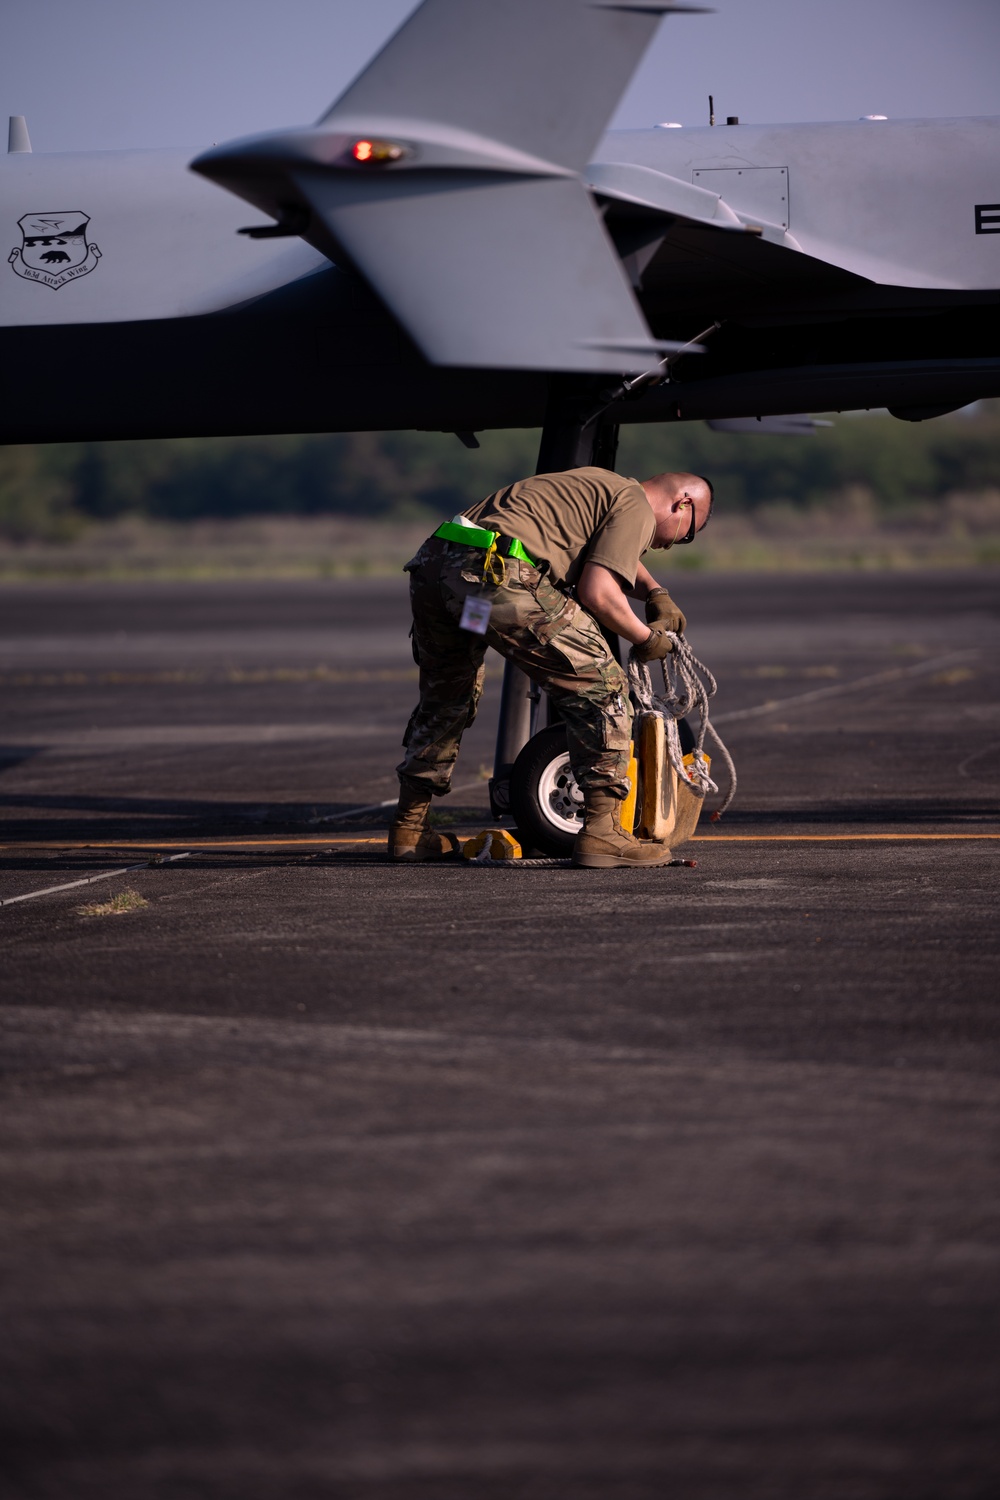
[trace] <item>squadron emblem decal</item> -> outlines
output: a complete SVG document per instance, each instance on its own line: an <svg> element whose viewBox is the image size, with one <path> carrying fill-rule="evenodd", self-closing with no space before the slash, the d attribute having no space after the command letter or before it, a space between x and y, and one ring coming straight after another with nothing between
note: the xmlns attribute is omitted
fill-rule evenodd
<svg viewBox="0 0 1000 1500"><path fill-rule="evenodd" d="M15 273L23 278L56 289L89 273L97 266L101 253L97 245L86 240L90 216L76 211L26 213L18 222L22 232L22 245L13 249L8 258Z"/></svg>

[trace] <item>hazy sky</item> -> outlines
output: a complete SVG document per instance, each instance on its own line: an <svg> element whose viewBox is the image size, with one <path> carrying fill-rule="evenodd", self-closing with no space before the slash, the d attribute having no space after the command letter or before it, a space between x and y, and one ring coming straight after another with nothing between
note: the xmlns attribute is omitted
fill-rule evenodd
<svg viewBox="0 0 1000 1500"><path fill-rule="evenodd" d="M6 0L0 61L0 114L26 114L34 149L47 151L178 145L194 149L258 131L315 120L412 9L414 0L33 0L16 6ZM855 118L868 112L900 117L1000 114L1000 0L716 0L716 14L666 19L613 123L620 126L646 126L665 120L707 124L707 93L714 92L718 117L735 114L748 123Z"/></svg>

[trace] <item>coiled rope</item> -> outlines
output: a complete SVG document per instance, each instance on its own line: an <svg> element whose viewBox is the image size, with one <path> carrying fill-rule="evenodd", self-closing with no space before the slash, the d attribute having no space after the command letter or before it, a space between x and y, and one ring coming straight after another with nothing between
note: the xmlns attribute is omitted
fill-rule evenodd
<svg viewBox="0 0 1000 1500"><path fill-rule="evenodd" d="M706 734L711 736L727 769L729 789L721 806L712 817L718 820L732 803L737 788L737 776L732 758L719 733L710 722L708 700L717 692L717 683L712 673L694 654L682 635L667 631L674 648L661 661L664 687L662 695L654 693L648 664L638 661L631 651L627 666L630 690L641 711L657 715L664 720L667 748L671 764L681 779L693 784L704 793L718 791L718 786L709 773L709 764L704 752ZM685 765L678 727L680 718L689 719L696 711L699 718L695 749L689 765Z"/></svg>

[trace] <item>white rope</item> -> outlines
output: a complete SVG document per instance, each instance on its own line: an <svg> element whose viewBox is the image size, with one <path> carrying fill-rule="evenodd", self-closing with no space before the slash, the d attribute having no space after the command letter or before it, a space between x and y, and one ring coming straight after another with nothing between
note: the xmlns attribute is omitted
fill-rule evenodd
<svg viewBox="0 0 1000 1500"><path fill-rule="evenodd" d="M628 658L628 675L631 692L641 711L655 714L664 720L668 752L671 763L680 778L693 784L704 793L719 791L711 776L704 750L706 735L710 734L728 771L729 789L722 805L713 816L717 819L728 809L735 795L737 783L736 771L730 753L709 718L708 701L717 692L717 683L709 669L695 656L683 636L673 632L667 632L674 649L661 660L664 687L662 695L654 693L648 664L637 660L633 650ZM677 722L682 718L688 719L696 712L698 716L698 728L691 766L685 766Z"/></svg>

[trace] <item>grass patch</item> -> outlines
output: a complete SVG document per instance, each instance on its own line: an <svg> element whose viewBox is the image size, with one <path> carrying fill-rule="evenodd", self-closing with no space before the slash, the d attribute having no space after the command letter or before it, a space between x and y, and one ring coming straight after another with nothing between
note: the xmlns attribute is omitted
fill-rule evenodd
<svg viewBox="0 0 1000 1500"><path fill-rule="evenodd" d="M128 888L104 902L87 904L76 908L76 914L83 917L102 917L123 914L148 907L148 901L132 888Z"/></svg>
<svg viewBox="0 0 1000 1500"><path fill-rule="evenodd" d="M4 538L0 513L0 584L65 580L172 580L210 583L222 579L312 579L353 581L394 576L404 592L403 566L446 512L437 516L392 522L355 516L278 515L168 521L133 515L91 522L63 538ZM721 497L712 521L694 547L649 553L645 562L657 576L724 571L822 571L997 566L1000 562L1000 490L950 495L933 504L919 501L893 508L879 507L870 493L856 486L828 503L797 506L776 503L746 510L726 506Z"/></svg>

